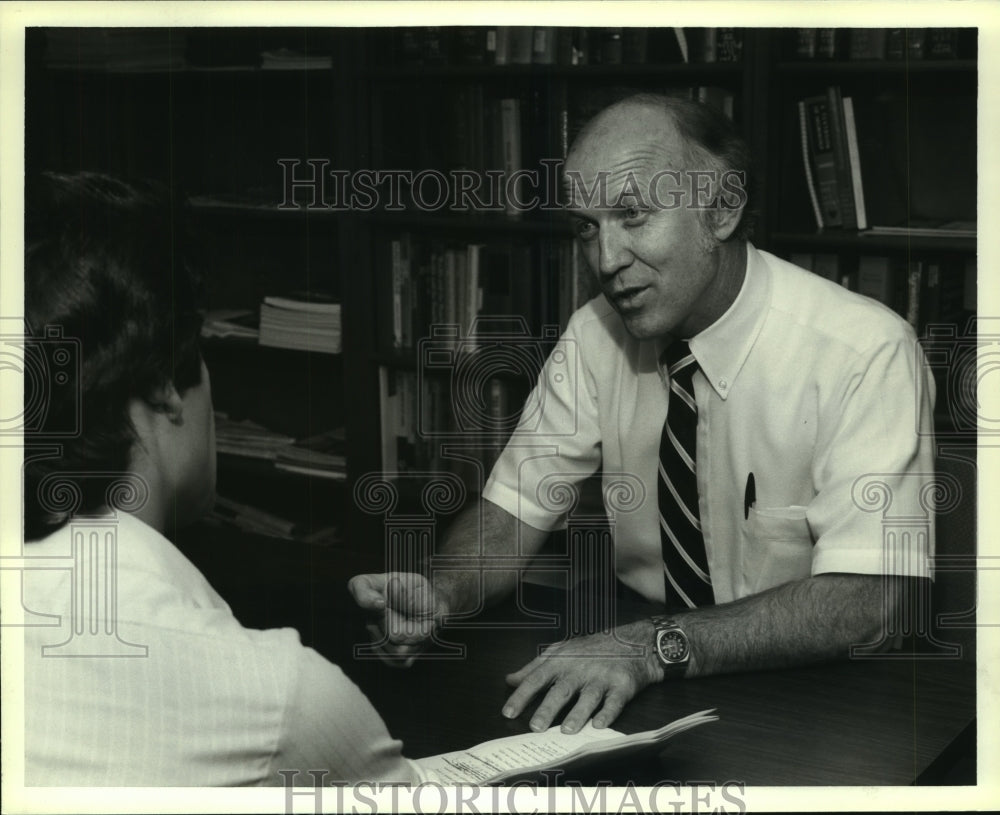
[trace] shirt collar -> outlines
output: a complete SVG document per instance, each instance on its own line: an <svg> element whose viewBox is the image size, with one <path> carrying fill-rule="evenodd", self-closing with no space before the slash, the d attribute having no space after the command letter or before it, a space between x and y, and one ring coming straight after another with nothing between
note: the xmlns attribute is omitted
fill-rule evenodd
<svg viewBox="0 0 1000 815"><path fill-rule="evenodd" d="M770 271L756 249L748 242L746 273L739 293L729 308L719 319L690 339L689 344L707 381L722 400L727 398L758 336L767 313L766 306L770 299L771 283Z"/></svg>

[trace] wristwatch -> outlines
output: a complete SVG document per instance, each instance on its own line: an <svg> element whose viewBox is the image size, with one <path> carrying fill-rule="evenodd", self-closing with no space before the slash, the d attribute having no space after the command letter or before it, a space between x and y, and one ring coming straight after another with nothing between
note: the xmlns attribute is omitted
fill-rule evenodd
<svg viewBox="0 0 1000 815"><path fill-rule="evenodd" d="M691 652L688 637L674 619L660 615L656 615L651 618L656 633L655 638L655 652L665 672L665 677L680 677L685 674L689 663Z"/></svg>

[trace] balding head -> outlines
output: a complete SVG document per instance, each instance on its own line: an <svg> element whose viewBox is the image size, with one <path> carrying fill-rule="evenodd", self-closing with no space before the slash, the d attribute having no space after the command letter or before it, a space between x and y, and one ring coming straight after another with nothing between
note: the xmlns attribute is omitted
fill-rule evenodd
<svg viewBox="0 0 1000 815"><path fill-rule="evenodd" d="M649 94L637 94L610 105L587 122L574 140L567 159L567 194L572 194L571 173L585 173L580 179L591 189L601 173L611 181L623 165L622 157L628 154L632 167L638 161L650 176L662 173L657 189L642 191L654 196L653 205L670 204L671 197L684 187L697 207L709 212L719 209L742 209L744 213L732 237L742 241L750 236L751 171L749 150L729 119L716 109L681 98ZM672 189L663 187L663 171L685 175Z"/></svg>

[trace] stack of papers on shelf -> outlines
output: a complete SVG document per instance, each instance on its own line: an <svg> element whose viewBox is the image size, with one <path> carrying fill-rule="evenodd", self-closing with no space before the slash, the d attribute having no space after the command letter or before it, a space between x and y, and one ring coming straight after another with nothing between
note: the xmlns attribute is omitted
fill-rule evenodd
<svg viewBox="0 0 1000 815"><path fill-rule="evenodd" d="M216 448L218 452L238 456L268 460L276 460L280 452L290 447L295 441L293 437L279 434L249 420L234 421L223 412L216 412Z"/></svg>
<svg viewBox="0 0 1000 815"><path fill-rule="evenodd" d="M215 523L233 526L245 532L289 540L294 539L293 531L295 526L293 522L251 506L217 495L215 505L207 520Z"/></svg>
<svg viewBox="0 0 1000 815"><path fill-rule="evenodd" d="M246 310L213 310L206 314L202 327L201 334L202 338L242 338L255 340L259 338L259 315L252 311Z"/></svg>
<svg viewBox="0 0 1000 815"><path fill-rule="evenodd" d="M714 710L705 710L672 722L658 729L627 735L612 729L595 729L590 721L577 734L569 735L562 733L558 725L540 733L532 732L485 742L469 749L415 760L424 782L431 781L445 785L472 784L492 784L532 777L545 770L579 768L603 758L617 760L634 753L661 746L664 741L683 731L719 719Z"/></svg>
<svg viewBox="0 0 1000 815"><path fill-rule="evenodd" d="M867 231L860 234L881 235L897 235L915 237L976 237L976 222L967 220L936 221L928 220L912 220L908 225L874 225Z"/></svg>
<svg viewBox="0 0 1000 815"><path fill-rule="evenodd" d="M260 345L337 354L341 352L341 305L324 296L311 294L286 297L265 297L260 312Z"/></svg>
<svg viewBox="0 0 1000 815"><path fill-rule="evenodd" d="M294 445L282 448L276 459L276 467L281 470L337 480L346 480L346 457L344 453L344 443L345 435L344 428L340 427L330 431L297 441Z"/></svg>

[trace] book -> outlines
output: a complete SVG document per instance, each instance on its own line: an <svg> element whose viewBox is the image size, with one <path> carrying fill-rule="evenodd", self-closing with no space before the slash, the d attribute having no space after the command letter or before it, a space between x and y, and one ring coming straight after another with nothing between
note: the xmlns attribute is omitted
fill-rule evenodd
<svg viewBox="0 0 1000 815"><path fill-rule="evenodd" d="M510 63L511 43L511 26L497 26L495 34L495 42L492 51L492 63L496 65L506 65Z"/></svg>
<svg viewBox="0 0 1000 815"><path fill-rule="evenodd" d="M505 192L514 193L508 197L505 193L504 205L506 214L511 217L517 217L521 214L518 200L522 200L523 178L519 178L511 190L509 180L514 173L522 169L521 110L521 102L519 98L502 98L500 102L501 139L505 185Z"/></svg>
<svg viewBox="0 0 1000 815"><path fill-rule="evenodd" d="M716 61L722 63L733 63L742 62L743 56L743 39L742 30L729 27L721 27L716 29L715 39L716 43Z"/></svg>
<svg viewBox="0 0 1000 815"><path fill-rule="evenodd" d="M590 721L576 734L563 734L558 724L543 732L532 732L491 740L467 749L422 758L415 761L424 782L434 782L449 786L464 784L480 785L506 783L535 776L542 771L579 769L602 759L621 759L640 752L661 749L667 740L689 729L719 719L714 710L705 710L677 720L657 729L626 735L612 728L596 729Z"/></svg>
<svg viewBox="0 0 1000 815"><path fill-rule="evenodd" d="M538 26L533 28L532 43L532 63L550 65L555 64L557 49L555 27Z"/></svg>
<svg viewBox="0 0 1000 815"><path fill-rule="evenodd" d="M294 522L217 494L215 504L207 520L214 523L230 525L247 532L289 540L293 539Z"/></svg>
<svg viewBox="0 0 1000 815"><path fill-rule="evenodd" d="M265 298L260 309L260 345L333 354L340 354L341 348L340 305L335 303L321 304L278 298Z"/></svg>
<svg viewBox="0 0 1000 815"><path fill-rule="evenodd" d="M838 29L832 28L818 28L816 32L816 58L830 60L835 59L838 55Z"/></svg>
<svg viewBox="0 0 1000 815"><path fill-rule="evenodd" d="M734 96L731 91L715 86L700 86L693 90L697 101L715 108L723 113L732 121L734 112Z"/></svg>
<svg viewBox="0 0 1000 815"><path fill-rule="evenodd" d="M915 331L919 333L921 315L920 308L921 299L923 295L923 280L924 270L922 261L914 259L909 261L907 265L906 290L906 305L904 317Z"/></svg>
<svg viewBox="0 0 1000 815"><path fill-rule="evenodd" d="M685 31L682 27L674 27L674 31L677 41L678 49L681 55L681 61L685 63L690 62L690 55L687 37Z"/></svg>
<svg viewBox="0 0 1000 815"><path fill-rule="evenodd" d="M812 258L812 271L819 276L838 284L843 284L843 276L840 269L840 256L835 253L815 253Z"/></svg>
<svg viewBox="0 0 1000 815"><path fill-rule="evenodd" d="M276 468L334 477L346 475L345 435L343 426L326 432L300 439L279 449L275 458Z"/></svg>
<svg viewBox="0 0 1000 815"><path fill-rule="evenodd" d="M817 96L802 100L807 122L806 132L810 166L812 171L812 182L820 208L822 227L839 227L843 223L838 185L837 172L828 99L824 96Z"/></svg>
<svg viewBox="0 0 1000 815"><path fill-rule="evenodd" d="M825 224L822 207L820 203L816 180L813 170L810 145L811 139L810 135L811 123L805 101L801 100L797 104L799 118L800 142L804 173L817 229L822 229Z"/></svg>
<svg viewBox="0 0 1000 815"><path fill-rule="evenodd" d="M977 232L975 221L959 219L955 220L933 219L914 219L905 224L897 225L871 225L868 235L894 235L914 237L945 237L974 238Z"/></svg>
<svg viewBox="0 0 1000 815"><path fill-rule="evenodd" d="M605 27L600 30L600 38L599 63L606 65L621 64L623 60L623 29L619 27Z"/></svg>
<svg viewBox="0 0 1000 815"><path fill-rule="evenodd" d="M201 328L201 337L206 338L231 338L257 340L259 336L259 314L255 311L236 309L209 311L206 315Z"/></svg>
<svg viewBox="0 0 1000 815"><path fill-rule="evenodd" d="M886 51L886 42L887 30L880 28L858 28L850 30L848 54L849 60L860 60L881 59L885 57Z"/></svg>
<svg viewBox="0 0 1000 815"><path fill-rule="evenodd" d="M908 150L906 139L908 131L906 110L902 102L891 94L879 92L872 95L866 94L853 95L851 104L855 126L865 219L869 231L877 224L897 224L905 221L909 210L906 193L908 184L913 183L918 173L907 173L905 160Z"/></svg>
<svg viewBox="0 0 1000 815"><path fill-rule="evenodd" d="M852 194L857 228L861 230L867 229L868 225L864 199L864 191L861 164L853 102L852 97L843 97L842 101L847 153L850 172Z"/></svg>
<svg viewBox="0 0 1000 815"><path fill-rule="evenodd" d="M817 28L796 28L791 31L788 49L789 56L794 59L809 60L814 59L816 55Z"/></svg>
<svg viewBox="0 0 1000 815"><path fill-rule="evenodd" d="M508 53L507 63L514 65L524 65L531 64L533 51L533 28L529 26L510 26L508 36Z"/></svg>
<svg viewBox="0 0 1000 815"><path fill-rule="evenodd" d="M277 459L279 453L291 446L295 442L293 437L278 433L248 419L238 420L231 419L227 413L220 411L215 411L215 424L216 449L219 453L242 457L273 461Z"/></svg>
<svg viewBox="0 0 1000 815"><path fill-rule="evenodd" d="M645 64L648 59L649 33L647 28L632 27L623 29L622 41L623 63L628 64Z"/></svg>
<svg viewBox="0 0 1000 815"><path fill-rule="evenodd" d="M858 225L854 200L854 195L842 97L840 87L830 85L827 89L827 108L829 117L831 141L833 148L837 193L841 218L841 226L846 229L856 229Z"/></svg>
<svg viewBox="0 0 1000 815"><path fill-rule="evenodd" d="M893 300L892 270L890 258L881 256L861 256L858 261L857 288L858 293L876 300L892 308Z"/></svg>

